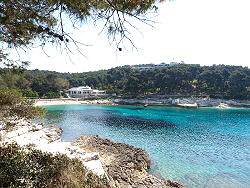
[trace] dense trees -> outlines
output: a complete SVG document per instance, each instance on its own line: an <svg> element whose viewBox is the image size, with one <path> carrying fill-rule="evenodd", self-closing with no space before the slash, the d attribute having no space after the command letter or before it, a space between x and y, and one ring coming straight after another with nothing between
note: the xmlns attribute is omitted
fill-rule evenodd
<svg viewBox="0 0 250 188"><path fill-rule="evenodd" d="M106 89L110 92L117 92L117 93L135 96L149 94L151 93L177 95L175 94L184 95L210 95L214 97L236 98L241 99L249 99L249 88L250 86L249 79L250 72L248 68L236 66L225 66L223 65L213 66L183 65L144 71L132 70L131 68L125 67L107 70L107 82L103 81L101 89Z"/></svg>
<svg viewBox="0 0 250 188"><path fill-rule="evenodd" d="M1 71L0 69L1 74L0 75L0 86L6 86L9 88L15 89L19 89L23 94L23 96L28 97L48 96L49 97L60 97L60 91L64 91L69 88L69 81L55 74L51 73L44 74L39 72L31 73L27 71L26 71L21 74L12 72L11 70L7 69L2 69Z"/></svg>
<svg viewBox="0 0 250 188"><path fill-rule="evenodd" d="M99 71L82 73L61 73L35 70L31 71L27 71L22 75L17 74L13 75L7 70L1 70L0 85L6 85L12 88L20 88L23 92L30 88L33 91L38 93L40 97L44 96L53 97L60 95L60 91L64 91L68 88L84 85L88 85L94 88L106 90L109 93L115 93L129 97L142 96L150 94L175 95L209 95L213 97L219 97L241 99L250 99L250 73L249 68L237 66L223 66L225 65L211 66L185 65L179 65L170 67L144 71L134 70L128 66ZM19 79L25 80L26 84L20 84Z"/></svg>

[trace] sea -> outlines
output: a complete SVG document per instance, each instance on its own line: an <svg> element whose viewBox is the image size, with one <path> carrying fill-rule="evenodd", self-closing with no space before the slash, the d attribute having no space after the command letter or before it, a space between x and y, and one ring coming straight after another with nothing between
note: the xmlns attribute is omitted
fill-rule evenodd
<svg viewBox="0 0 250 188"><path fill-rule="evenodd" d="M149 153L151 160L151 168L149 172L159 178L164 179L170 179L183 184L188 188L250 188L250 109L228 109L206 108L188 109L176 107L152 107L117 105L119 106L83 105L59 105L55 106L46 106L48 113L36 122L42 121L49 125L54 125L63 129L62 141L74 141L84 135L98 135L102 138L107 138L117 142L123 142L144 149Z"/></svg>

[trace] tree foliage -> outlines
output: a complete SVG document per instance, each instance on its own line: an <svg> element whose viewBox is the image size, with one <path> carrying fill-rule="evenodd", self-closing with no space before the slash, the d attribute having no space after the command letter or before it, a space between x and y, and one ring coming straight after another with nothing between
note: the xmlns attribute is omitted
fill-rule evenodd
<svg viewBox="0 0 250 188"><path fill-rule="evenodd" d="M23 93L24 98L25 97L39 97L48 96L47 93L50 92L49 97L60 97L60 91L64 91L69 88L69 82L68 80L57 75L52 73L46 74L39 74L35 75L30 73L30 72L25 71L22 73L16 73L7 69L0 69L0 86L6 86L9 88L15 89L19 89L21 93ZM51 92L55 94L51 95Z"/></svg>
<svg viewBox="0 0 250 188"><path fill-rule="evenodd" d="M32 119L38 117L42 115L47 111L42 108L33 106L33 101L31 100L26 99L22 97L22 93L15 89L10 89L6 87L0 87L0 121L7 121L10 119L8 118L15 119L23 118L28 119Z"/></svg>
<svg viewBox="0 0 250 188"><path fill-rule="evenodd" d="M117 44L123 39L125 38L129 39L128 35L129 33L127 26L131 26L133 27L126 17L130 17L143 22L149 21L144 17L147 11L158 9L155 5L158 0L147 0L143 1L139 0L67 0L60 1L58 0L0 0L0 41L2 45L0 49L0 60L4 61L7 66L15 66L14 62L9 60L8 59L4 49L7 48L11 48L22 49L26 47L32 47L36 41L40 41L41 46L44 46L45 44L50 42L58 44L64 44L64 47L68 48L68 43L73 41L73 44L77 44L64 27L65 17L68 17L71 21L73 27L82 22L88 20L94 23L101 20L103 25L103 29L112 35L115 40L118 33L120 38ZM23 62L23 66L27 64L27 62Z"/></svg>
<svg viewBox="0 0 250 188"><path fill-rule="evenodd" d="M28 88L28 89L21 90L21 92L22 92L24 97L33 98L38 98L39 96L37 92L32 90L33 89Z"/></svg>
<svg viewBox="0 0 250 188"><path fill-rule="evenodd" d="M72 87L76 87L84 85L88 85L96 89L102 89L107 91L107 93L116 93L125 96L142 96L151 94L170 95L202 95L216 97L221 97L235 99L250 99L250 73L249 68L237 66L227 66L223 65L213 66L182 65L164 68L160 68L153 70L149 70L141 71L133 69L129 66L113 68L108 70L104 70L92 72L80 73L61 73L35 70L26 72L21 76L28 81L30 88L38 93L40 97L48 95L48 92L59 92ZM2 82L0 78L0 84L5 85L12 86L15 88L19 88L17 81L21 75L10 76L7 70L2 70ZM10 83L10 79L5 79L5 75L9 78L14 78L15 83ZM64 80L57 83L58 80Z"/></svg>

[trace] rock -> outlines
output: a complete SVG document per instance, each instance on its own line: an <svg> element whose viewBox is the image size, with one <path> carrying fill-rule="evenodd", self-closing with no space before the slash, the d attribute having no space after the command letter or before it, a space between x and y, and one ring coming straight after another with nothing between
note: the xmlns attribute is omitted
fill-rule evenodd
<svg viewBox="0 0 250 188"><path fill-rule="evenodd" d="M75 145L85 149L88 152L98 152L100 156L100 159L107 174L109 179L111 180L111 187L130 187L134 188L141 187L149 188L170 187L177 187L182 188L182 185L172 181L166 181L160 180L153 176L146 171L150 168L150 159L148 153L144 149L136 148L130 145L122 143L116 143L108 139L103 139L97 136L86 135L77 140L74 144Z"/></svg>
<svg viewBox="0 0 250 188"><path fill-rule="evenodd" d="M167 186L179 188L179 187L183 187L184 186L179 183L174 181L168 180L167 181Z"/></svg>
<svg viewBox="0 0 250 188"><path fill-rule="evenodd" d="M7 131L5 130L0 130L0 135L2 138L0 144L4 142L10 142L14 141L21 146L29 145L44 152L49 152L53 154L57 154L58 153L67 155L70 158L76 158L80 160L86 167L94 173L99 176L106 176L100 160L99 154L95 152L91 153L87 153L84 149L80 148L81 147L74 146L69 142L62 142L60 138L62 133L62 129L59 129L53 126L42 128L42 125L33 124L30 122L21 120L23 121L16 122L12 130Z"/></svg>
<svg viewBox="0 0 250 188"><path fill-rule="evenodd" d="M217 99L209 98L202 98L189 97L185 98L182 98L178 99L181 104L192 104L197 103L198 107L215 107L219 105L220 103L224 103L230 106L231 107L239 107L250 108L250 101L232 100ZM113 103L117 104L134 105L146 105L144 104L153 105L157 105L155 106L164 105L174 105L176 104L175 100L171 98L168 96L156 96L158 97L143 99L115 99L114 98Z"/></svg>
<svg viewBox="0 0 250 188"><path fill-rule="evenodd" d="M47 138L48 142L52 142L60 139L63 131L61 128L57 128L53 126L50 127L48 127L41 130L47 135L45 136L49 137Z"/></svg>
<svg viewBox="0 0 250 188"><path fill-rule="evenodd" d="M103 139L97 136L84 136L73 144L69 142L62 142L60 138L62 133L62 129L59 129L53 126L43 128L41 124L39 125L23 120L16 122L11 122L15 125L12 130L0 129L0 136L2 136L2 142L0 139L0 144L4 142L9 142L16 141L21 146L29 145L44 152L49 152L53 154L59 153L67 155L70 158L78 158L83 164L85 166L94 173L99 176L106 176L110 183L111 187L119 188L126 187L136 188L141 187L145 188L174 187L184 187L180 184L169 180L167 181L160 180L146 172L150 167L150 159L148 154L145 150L123 143L116 143L108 139Z"/></svg>

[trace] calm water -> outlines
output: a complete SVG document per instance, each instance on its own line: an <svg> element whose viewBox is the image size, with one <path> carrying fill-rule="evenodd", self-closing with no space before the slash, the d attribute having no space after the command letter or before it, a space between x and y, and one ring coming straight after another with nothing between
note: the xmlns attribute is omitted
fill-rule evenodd
<svg viewBox="0 0 250 188"><path fill-rule="evenodd" d="M188 109L169 107L148 107L146 108L138 106L104 106L82 105L66 105L64 106L49 106L45 108L49 111L41 121L63 128L62 140L67 141L73 141L85 134L96 134L104 138L108 138L118 142L122 142L146 149L149 153L152 161L151 170L152 174L183 183L186 187L240 187L238 188L250 187L250 109L218 109L210 108Z"/></svg>

